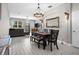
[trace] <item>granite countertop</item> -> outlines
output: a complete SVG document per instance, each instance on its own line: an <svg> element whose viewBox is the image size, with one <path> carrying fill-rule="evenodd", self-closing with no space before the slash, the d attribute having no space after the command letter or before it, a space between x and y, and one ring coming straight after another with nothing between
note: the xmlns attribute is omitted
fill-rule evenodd
<svg viewBox="0 0 79 59"><path fill-rule="evenodd" d="M4 47L0 48L0 56L2 53L4 48L2 48Z"/></svg>
<svg viewBox="0 0 79 59"><path fill-rule="evenodd" d="M8 44L8 40L2 39L0 39L0 47L2 47Z"/></svg>
<svg viewBox="0 0 79 59"><path fill-rule="evenodd" d="M9 45L9 40L10 42L9 38L3 38L5 39L0 39L0 56L3 52L4 48L8 45Z"/></svg>
<svg viewBox="0 0 79 59"><path fill-rule="evenodd" d="M6 43L4 39L0 39L0 55L3 53L4 47L7 43L7 41Z"/></svg>

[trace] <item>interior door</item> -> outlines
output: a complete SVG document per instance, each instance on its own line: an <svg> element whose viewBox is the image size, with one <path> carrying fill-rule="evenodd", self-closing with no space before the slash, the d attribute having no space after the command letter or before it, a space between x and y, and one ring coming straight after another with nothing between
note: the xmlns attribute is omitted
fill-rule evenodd
<svg viewBox="0 0 79 59"><path fill-rule="evenodd" d="M73 12L72 13L72 45L79 48L79 11L75 11Z"/></svg>

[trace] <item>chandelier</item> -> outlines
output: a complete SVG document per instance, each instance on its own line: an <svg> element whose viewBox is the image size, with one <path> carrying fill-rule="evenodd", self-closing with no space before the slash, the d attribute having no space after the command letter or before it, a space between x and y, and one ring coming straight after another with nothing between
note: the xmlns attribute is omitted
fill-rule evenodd
<svg viewBox="0 0 79 59"><path fill-rule="evenodd" d="M43 17L44 15L44 13L42 13L40 8L40 4L38 3L37 11L34 13L34 17L39 18Z"/></svg>

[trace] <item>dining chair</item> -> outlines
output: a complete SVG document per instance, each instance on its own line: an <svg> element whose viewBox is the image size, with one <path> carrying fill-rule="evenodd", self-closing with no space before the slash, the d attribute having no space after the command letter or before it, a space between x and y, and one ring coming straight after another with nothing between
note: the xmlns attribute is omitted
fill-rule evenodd
<svg viewBox="0 0 79 59"><path fill-rule="evenodd" d="M57 41L59 30L50 30L50 39L48 39L48 45L50 42L50 49L52 52L52 43L54 43L54 47L55 45L57 49L59 49L57 43Z"/></svg>
<svg viewBox="0 0 79 59"><path fill-rule="evenodd" d="M48 29L43 29L45 30L43 31L48 33Z"/></svg>

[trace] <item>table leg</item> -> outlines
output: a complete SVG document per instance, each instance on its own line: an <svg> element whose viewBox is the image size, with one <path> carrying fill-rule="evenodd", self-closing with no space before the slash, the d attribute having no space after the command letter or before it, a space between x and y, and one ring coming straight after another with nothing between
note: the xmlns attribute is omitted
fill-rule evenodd
<svg viewBox="0 0 79 59"><path fill-rule="evenodd" d="M44 37L43 42L43 49L47 48L46 47L46 41Z"/></svg>

